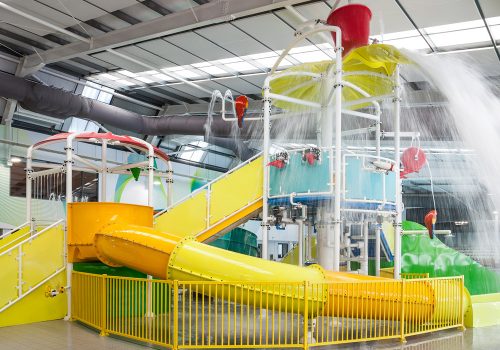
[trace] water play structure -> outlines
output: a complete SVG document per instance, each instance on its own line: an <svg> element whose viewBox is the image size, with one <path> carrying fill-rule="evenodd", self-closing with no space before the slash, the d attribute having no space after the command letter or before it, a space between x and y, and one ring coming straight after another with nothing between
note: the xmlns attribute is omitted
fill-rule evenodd
<svg viewBox="0 0 500 350"><path fill-rule="evenodd" d="M401 176L406 169L401 169L400 93L399 64L407 61L396 48L381 44L368 45L369 8L359 5L346 5L331 14L327 22L317 21L305 23L291 45L285 49L266 78L263 89L264 108L262 117L251 122L263 124L263 151L174 203L172 199L172 169L168 155L141 139L104 133L68 133L55 135L37 143L28 149L26 174L27 222L1 242L2 281L7 286L0 296L0 326L67 316L96 328L104 334L114 334L173 348L218 347L301 347L400 337L463 326L465 316L472 308L461 276L453 277L401 279L401 272L422 272L405 270L402 236L402 211ZM233 252L207 245L251 218L260 218L262 223L262 259ZM334 35L334 60L300 65L278 72L277 68L290 50L302 41L320 32ZM133 169L144 182L148 205L113 203L106 196L106 179L109 174L129 174ZM297 266L268 260L267 243L269 226L298 225ZM86 202L75 199L72 182L74 170L99 174L101 202ZM58 187L65 212L60 221L46 224L35 208L35 201L43 191L52 192ZM392 102L393 132L383 135L394 140L392 151L383 153L381 146L381 100ZM80 272L78 265L99 261L113 269L124 267L145 274L146 278ZM110 146L130 147L142 157L139 162L110 166L106 160ZM63 148L65 156L61 164L33 162L33 152L46 147ZM156 214L152 209L155 177L167 184L168 207ZM345 140L368 132L375 137L372 151L351 150ZM304 134L314 133L315 144L285 141L300 139L284 124L301 119ZM101 147L101 154L94 163L77 155L77 145L91 143ZM393 278L380 277L381 250L393 257ZM236 123L243 128L247 125L243 107L232 104L237 116L215 123ZM317 264L304 266L312 244L312 229L317 230ZM374 233L375 276L369 276L369 242ZM357 128L345 127L345 120L358 120ZM360 23L350 22L353 12L360 14ZM393 225L391 234L382 230L383 225Z"/></svg>

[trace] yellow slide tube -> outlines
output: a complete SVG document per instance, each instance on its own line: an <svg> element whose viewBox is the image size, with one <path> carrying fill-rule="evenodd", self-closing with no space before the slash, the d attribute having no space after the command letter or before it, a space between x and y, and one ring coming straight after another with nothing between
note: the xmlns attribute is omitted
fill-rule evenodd
<svg viewBox="0 0 500 350"><path fill-rule="evenodd" d="M283 306L291 297L298 301L295 305L289 305L289 309L303 312L306 300L310 310L329 316L362 317L396 319L400 317L401 307L395 307L401 300L401 282L378 283L391 280L345 273L337 273L327 272L317 265L301 267L269 261L232 252L203 244L191 238L182 238L147 227L136 225L115 223L102 228L95 233L94 243L97 255L102 262L112 266L125 266L164 279L187 281L204 281L233 282L252 291L261 291L265 294L273 293L273 304ZM425 320L432 318L435 302L433 290L426 282L412 283L418 290L418 294L407 291L412 303L418 306L418 312L404 317ZM239 303L259 302L260 293L241 293ZM271 282L279 283L285 280L291 285L295 282L301 286L297 296L297 288L290 287L277 291ZM308 280L310 287L306 290L300 283ZM227 290L220 288L220 296L227 294ZM255 286L254 281L265 282L261 285ZM331 284L327 282L346 282Z"/></svg>

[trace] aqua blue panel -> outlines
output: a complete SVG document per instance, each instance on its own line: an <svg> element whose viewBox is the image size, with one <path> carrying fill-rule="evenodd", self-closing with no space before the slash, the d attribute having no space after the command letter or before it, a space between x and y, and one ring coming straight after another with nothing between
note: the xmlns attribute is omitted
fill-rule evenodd
<svg viewBox="0 0 500 350"><path fill-rule="evenodd" d="M321 162L317 162L313 165L310 165L306 162L302 162L302 153L296 154L291 153L289 162L282 170L275 167L270 167L270 196L295 193L324 192L329 191L329 177L328 173L329 165L327 156L324 152L321 157Z"/></svg>
<svg viewBox="0 0 500 350"><path fill-rule="evenodd" d="M386 180L386 200L391 201L395 201L395 172L383 173L363 169L363 158L347 157L346 160L346 198L351 199L384 200L383 189L383 181Z"/></svg>

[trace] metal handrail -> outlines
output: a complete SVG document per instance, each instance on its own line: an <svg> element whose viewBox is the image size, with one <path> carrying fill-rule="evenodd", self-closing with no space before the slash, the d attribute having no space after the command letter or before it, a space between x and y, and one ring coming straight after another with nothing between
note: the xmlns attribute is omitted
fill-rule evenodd
<svg viewBox="0 0 500 350"><path fill-rule="evenodd" d="M48 230L64 222L64 219L61 219L48 226L35 234L18 243L10 248L1 253L0 252L0 257L8 253L14 249L19 247L19 246L24 244L27 242L32 240L36 238Z"/></svg>
<svg viewBox="0 0 500 350"><path fill-rule="evenodd" d="M24 223L14 228L5 234L0 237L0 241L8 237L14 233L18 231L28 225L29 225L29 222L24 222Z"/></svg>
<svg viewBox="0 0 500 350"><path fill-rule="evenodd" d="M214 183L226 177L250 163L259 158L263 154L260 152L255 155L247 160L239 164L235 167L231 169L227 172L221 175L209 182L192 192L188 195L154 215L154 218L156 218L167 212L176 206L190 199L200 193L204 190L208 188Z"/></svg>

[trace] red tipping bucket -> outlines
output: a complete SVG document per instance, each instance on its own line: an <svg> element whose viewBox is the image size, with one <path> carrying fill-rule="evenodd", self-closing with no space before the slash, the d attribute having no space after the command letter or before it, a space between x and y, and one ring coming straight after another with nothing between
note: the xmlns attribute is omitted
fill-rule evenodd
<svg viewBox="0 0 500 350"><path fill-rule="evenodd" d="M339 27L342 32L342 45L344 49L343 55L347 54L350 50L363 46L368 45L369 41L370 27L370 22L372 14L369 8L360 4L349 4L336 9L330 13L327 19L327 23L330 25ZM331 32L333 39L335 42L335 33Z"/></svg>

